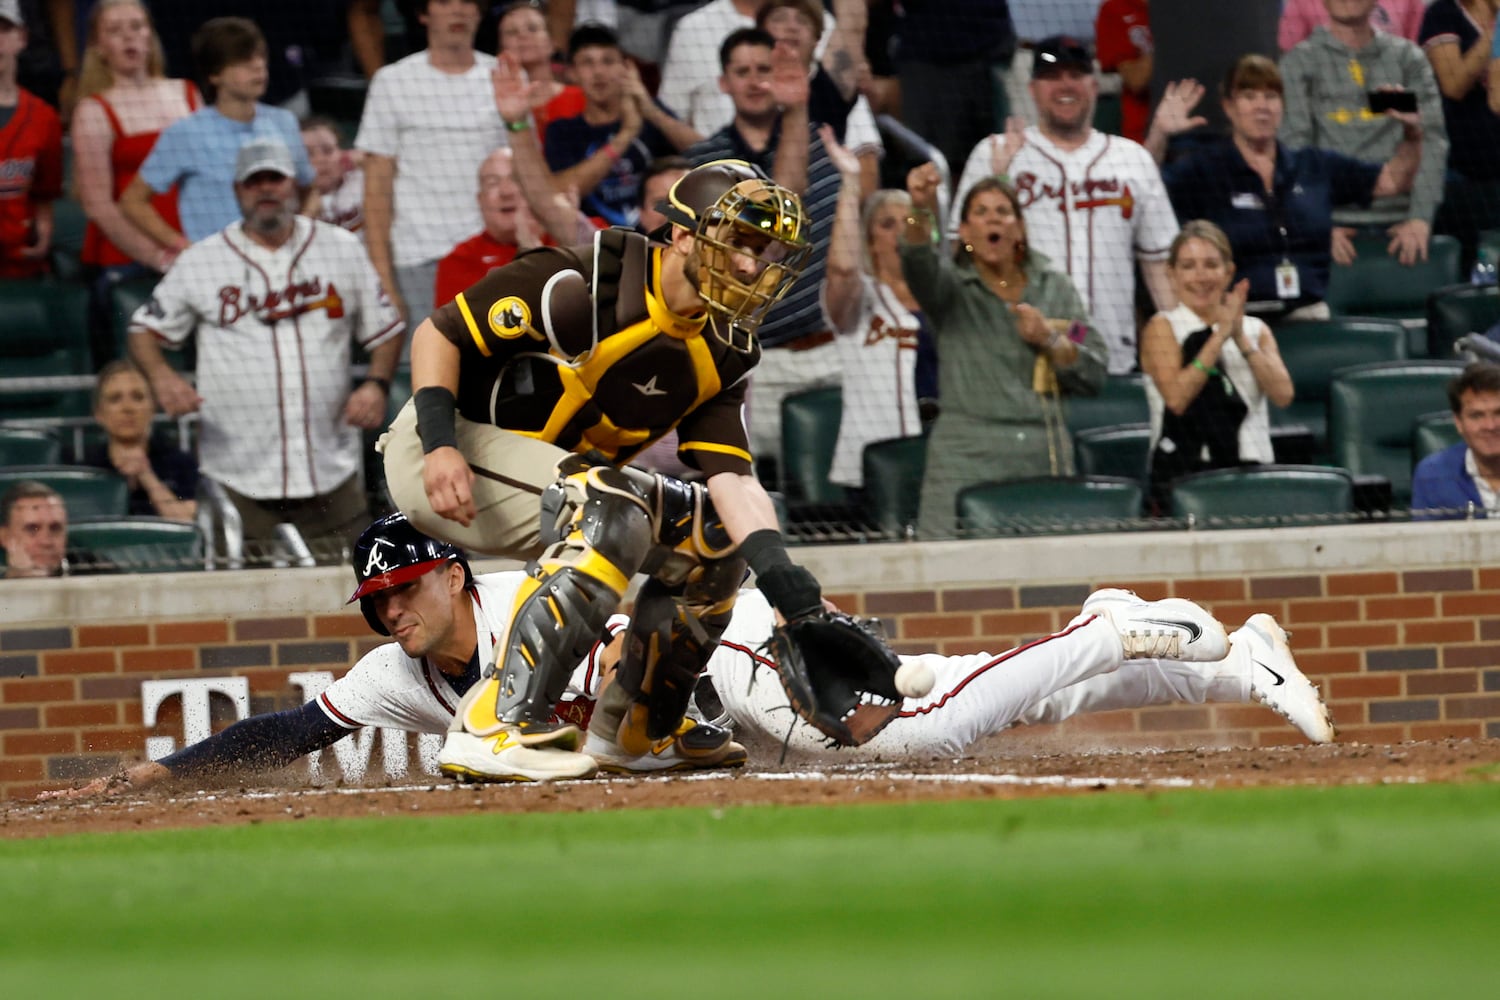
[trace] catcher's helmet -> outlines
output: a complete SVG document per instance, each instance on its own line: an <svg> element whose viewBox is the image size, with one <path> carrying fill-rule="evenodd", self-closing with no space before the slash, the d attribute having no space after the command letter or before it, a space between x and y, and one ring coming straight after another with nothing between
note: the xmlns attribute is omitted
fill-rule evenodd
<svg viewBox="0 0 1500 1000"><path fill-rule="evenodd" d="M806 236L809 226L799 196L771 180L760 169L745 161L727 159L708 162L685 173L671 188L661 210L671 223L695 233L697 263L689 272L708 307L724 319L718 335L733 348L748 352L753 346L756 328L800 274L811 247Z"/></svg>
<svg viewBox="0 0 1500 1000"><path fill-rule="evenodd" d="M472 583L472 574L463 550L457 546L431 538L413 527L404 513L397 512L375 521L359 537L353 550L352 563L359 586L347 603L360 602L362 612L371 628L380 635L390 634L376 615L371 597L376 592L409 582L450 562L457 562L464 568L466 588Z"/></svg>

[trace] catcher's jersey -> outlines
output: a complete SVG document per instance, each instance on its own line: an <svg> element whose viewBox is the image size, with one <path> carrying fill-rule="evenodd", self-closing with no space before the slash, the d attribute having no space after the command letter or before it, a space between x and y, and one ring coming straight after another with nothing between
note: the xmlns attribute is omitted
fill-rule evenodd
<svg viewBox="0 0 1500 1000"><path fill-rule="evenodd" d="M708 474L750 472L750 452L742 413L747 377L760 357L758 346L745 353L728 347L708 326L714 318L676 316L659 298L662 248L624 230L604 230L587 246L536 249L493 271L433 314L434 324L461 352L457 410L469 420L488 423L580 453L594 451L621 465L676 427L680 454L685 463Z"/></svg>
<svg viewBox="0 0 1500 1000"><path fill-rule="evenodd" d="M447 731L462 696L446 676L425 659L409 658L396 642L388 642L367 654L315 699L322 710L334 723L351 730L367 726L440 734ZM476 576L471 596L474 608L480 672L494 663L494 645L503 635L523 573L510 571ZM564 713L575 700L596 698L600 680L599 657L603 644L598 644L575 670L572 681L558 708ZM629 623L623 616L616 616L608 623L611 635Z"/></svg>
<svg viewBox="0 0 1500 1000"><path fill-rule="evenodd" d="M1115 375L1135 369L1138 351L1135 315L1135 258L1164 261L1179 227L1158 168L1145 148L1129 140L1095 130L1087 142L1076 150L1061 150L1035 126L1024 129L1025 144L1011 162L1009 175L1017 193L1030 245L1069 275L1110 348L1109 371ZM964 196L979 180L992 174L992 140L1003 141L1003 135L981 140L969 156L954 196L949 223L950 232L957 233Z"/></svg>

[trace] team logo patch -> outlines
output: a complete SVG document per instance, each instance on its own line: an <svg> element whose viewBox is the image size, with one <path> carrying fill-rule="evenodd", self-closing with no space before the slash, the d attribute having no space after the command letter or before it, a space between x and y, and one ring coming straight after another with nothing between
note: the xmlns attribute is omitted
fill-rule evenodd
<svg viewBox="0 0 1500 1000"><path fill-rule="evenodd" d="M525 301L515 296L508 296L496 301L490 308L487 318L489 327L495 335L504 339L513 339L532 333L531 313L529 307Z"/></svg>

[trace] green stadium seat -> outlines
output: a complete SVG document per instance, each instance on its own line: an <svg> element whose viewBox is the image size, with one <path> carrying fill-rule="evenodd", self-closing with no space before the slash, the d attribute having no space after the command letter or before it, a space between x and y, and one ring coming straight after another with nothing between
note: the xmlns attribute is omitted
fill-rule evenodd
<svg viewBox="0 0 1500 1000"><path fill-rule="evenodd" d="M55 278L64 281L75 282L83 280L83 268L81 257L87 224L87 217L81 204L73 198L63 197L53 202L53 234L49 258Z"/></svg>
<svg viewBox="0 0 1500 1000"><path fill-rule="evenodd" d="M1269 407L1273 424L1279 426L1299 424L1312 431L1318 454L1327 452L1327 420L1329 389L1333 373L1338 369L1360 364L1404 360L1407 356L1407 333L1398 320L1357 317L1341 317L1332 320L1283 324L1275 330L1275 337L1295 389L1294 401L1286 408Z"/></svg>
<svg viewBox="0 0 1500 1000"><path fill-rule="evenodd" d="M842 415L842 389L838 385L801 391L784 397L781 406L782 481L789 508L795 510L802 505L844 505L849 501L844 489L828 480Z"/></svg>
<svg viewBox="0 0 1500 1000"><path fill-rule="evenodd" d="M922 480L926 465L927 439L925 435L873 441L865 446L862 455L864 494L863 500L866 520L883 534L893 537L905 537L908 526L916 525Z"/></svg>
<svg viewBox="0 0 1500 1000"><path fill-rule="evenodd" d="M1063 534L1117 530L1141 515L1144 489L1139 481L1120 477L1076 476L1072 477L1044 477L1002 482L981 483L961 489L956 500L960 536L972 537L1004 535Z"/></svg>
<svg viewBox="0 0 1500 1000"><path fill-rule="evenodd" d="M1097 396L1066 396L1065 401L1067 426L1074 436L1084 430L1100 427L1116 427L1128 424L1149 423L1150 417L1143 373L1110 376Z"/></svg>
<svg viewBox="0 0 1500 1000"><path fill-rule="evenodd" d="M1364 316L1405 320L1408 331L1408 356L1422 356L1427 350L1425 330L1428 296L1433 292L1458 280L1461 255L1460 242L1451 236L1437 235L1430 239L1428 260L1408 267L1386 253L1387 238L1380 236L1361 236L1355 240L1357 259L1351 266L1332 266L1326 300L1335 316Z"/></svg>
<svg viewBox="0 0 1500 1000"><path fill-rule="evenodd" d="M0 426L0 467L35 465L53 465L61 462L62 446L59 437L50 431L41 429L6 427Z"/></svg>
<svg viewBox="0 0 1500 1000"><path fill-rule="evenodd" d="M1412 431L1416 419L1446 402L1446 384L1462 370L1462 363L1427 360L1357 366L1336 372L1330 389L1329 441L1334 464L1357 476L1382 476L1390 481L1394 504L1409 504L1412 463Z"/></svg>
<svg viewBox="0 0 1500 1000"><path fill-rule="evenodd" d="M1459 443L1462 439L1454 422L1452 411L1447 409L1421 415L1414 421L1412 435L1412 461L1414 466L1427 456Z"/></svg>
<svg viewBox="0 0 1500 1000"><path fill-rule="evenodd" d="M93 374L87 320L89 291L80 285L45 279L0 281L0 382L51 376ZM12 386L0 386L0 419L12 419L87 415L92 407L87 390L60 390L53 388L16 389Z"/></svg>
<svg viewBox="0 0 1500 1000"><path fill-rule="evenodd" d="M1354 486L1352 477L1345 470L1318 466L1286 465L1267 465L1203 471L1178 478L1172 485L1172 515L1178 518L1193 518L1197 527L1219 528L1258 527L1303 523L1322 518L1335 518L1354 513Z"/></svg>
<svg viewBox="0 0 1500 1000"><path fill-rule="evenodd" d="M1073 439L1076 465L1080 474L1087 476L1104 476L1128 478L1144 483L1148 479L1151 441L1151 428L1149 422L1090 428L1077 432Z"/></svg>
<svg viewBox="0 0 1500 1000"><path fill-rule="evenodd" d="M94 563L132 572L167 572L203 569L203 545L199 530L194 524L151 517L114 517L86 519L69 523L69 550L78 554L74 557L86 565Z"/></svg>
<svg viewBox="0 0 1500 1000"><path fill-rule="evenodd" d="M1478 287L1464 284L1439 289L1428 300L1427 354L1434 359L1448 359L1454 357L1454 343L1460 338L1471 333L1483 333L1500 321L1500 287L1492 286Z"/></svg>
<svg viewBox="0 0 1500 1000"><path fill-rule="evenodd" d="M128 509L128 487L125 480L114 472L88 467L48 464L0 468L0 495L21 480L34 480L50 486L62 496L71 521L93 517L124 517Z"/></svg>

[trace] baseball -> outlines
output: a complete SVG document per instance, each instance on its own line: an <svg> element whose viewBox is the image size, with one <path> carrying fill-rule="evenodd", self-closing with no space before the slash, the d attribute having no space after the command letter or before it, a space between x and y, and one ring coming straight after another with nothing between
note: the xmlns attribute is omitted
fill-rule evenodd
<svg viewBox="0 0 1500 1000"><path fill-rule="evenodd" d="M896 687L904 698L920 698L926 696L932 689L936 680L934 672L926 663L917 661L905 663L896 670L894 679Z"/></svg>

